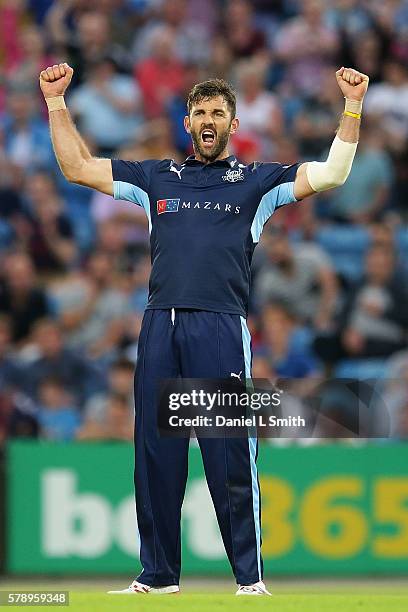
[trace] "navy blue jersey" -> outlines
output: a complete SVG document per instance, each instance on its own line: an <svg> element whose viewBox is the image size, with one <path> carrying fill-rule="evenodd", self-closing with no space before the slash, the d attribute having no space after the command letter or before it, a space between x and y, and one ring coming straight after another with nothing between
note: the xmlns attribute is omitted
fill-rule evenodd
<svg viewBox="0 0 408 612"><path fill-rule="evenodd" d="M275 210L288 203L296 201L294 194L294 182L298 164L287 166L276 163L255 162L244 166L233 156L206 165L192 156L179 166L172 160L148 160L140 162L112 160L114 198L131 201L144 207L149 222L152 268L149 286L148 309L189 308L234 314L247 315L250 280L250 267L253 251L258 242L264 225Z"/></svg>

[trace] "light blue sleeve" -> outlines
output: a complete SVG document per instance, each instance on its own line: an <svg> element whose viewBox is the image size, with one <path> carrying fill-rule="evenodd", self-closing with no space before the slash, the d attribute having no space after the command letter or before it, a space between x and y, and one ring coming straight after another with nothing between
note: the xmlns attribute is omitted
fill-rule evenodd
<svg viewBox="0 0 408 612"><path fill-rule="evenodd" d="M275 210L283 205L297 201L294 194L294 181L280 184L269 191L263 196L259 204L258 208L251 226L251 232L252 238L255 243L259 242L260 237L264 226Z"/></svg>

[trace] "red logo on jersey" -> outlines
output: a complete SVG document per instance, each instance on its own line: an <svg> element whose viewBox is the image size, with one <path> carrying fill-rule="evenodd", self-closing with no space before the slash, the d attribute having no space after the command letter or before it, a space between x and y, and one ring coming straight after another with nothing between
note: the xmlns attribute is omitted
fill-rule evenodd
<svg viewBox="0 0 408 612"><path fill-rule="evenodd" d="M178 212L180 199L163 199L157 201L157 212L159 215L163 213L170 212Z"/></svg>

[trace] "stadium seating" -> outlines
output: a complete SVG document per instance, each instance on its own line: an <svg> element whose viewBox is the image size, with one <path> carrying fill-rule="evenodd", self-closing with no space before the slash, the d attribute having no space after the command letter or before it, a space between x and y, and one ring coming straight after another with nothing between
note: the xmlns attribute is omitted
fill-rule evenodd
<svg viewBox="0 0 408 612"><path fill-rule="evenodd" d="M357 281L363 275L364 257L367 249L370 243L370 235L366 228L347 225L342 226L329 226L322 229L318 232L317 240L321 247L327 252L331 259L336 272L349 281Z"/></svg>
<svg viewBox="0 0 408 612"><path fill-rule="evenodd" d="M368 358L366 359L345 359L340 361L335 368L334 376L337 378L351 378L360 380L384 378L386 370L386 360L378 358Z"/></svg>

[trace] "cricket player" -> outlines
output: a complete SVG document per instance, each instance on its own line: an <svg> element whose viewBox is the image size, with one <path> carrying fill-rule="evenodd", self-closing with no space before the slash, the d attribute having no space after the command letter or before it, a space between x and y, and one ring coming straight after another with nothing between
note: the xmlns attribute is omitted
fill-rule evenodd
<svg viewBox="0 0 408 612"><path fill-rule="evenodd" d="M159 437L157 429L157 401L159 380L166 378L218 378L251 376L251 340L246 321L249 295L251 258L264 226L275 210L287 204L343 184L349 175L358 142L363 99L368 87L369 78L356 70L342 67L335 74L345 105L343 116L326 161L287 165L257 162L244 166L229 150L229 139L239 128L234 91L227 82L215 78L195 85L189 94L184 125L192 140L194 153L180 165L171 159L128 161L93 158L76 128L63 100L74 71L67 63L47 67L40 75L40 86L48 106L52 143L60 168L68 181L96 189L117 199L127 200L143 207L149 222L152 268L149 286L149 297L140 336L135 381L135 486L142 572L122 594L178 593L181 566L180 529L181 510L187 478L188 439ZM269 595L264 583L261 550L260 495L256 464L258 440L254 436L246 438L198 438L209 488L227 555L238 586L237 595Z"/></svg>

